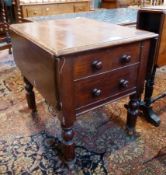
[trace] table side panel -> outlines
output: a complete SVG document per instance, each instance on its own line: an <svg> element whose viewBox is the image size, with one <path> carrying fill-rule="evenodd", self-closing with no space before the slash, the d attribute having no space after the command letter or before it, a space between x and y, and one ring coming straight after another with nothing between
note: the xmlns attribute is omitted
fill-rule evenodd
<svg viewBox="0 0 166 175"><path fill-rule="evenodd" d="M56 72L55 60L54 56L50 53L42 49L31 42L22 37L21 37L16 34L12 32L12 37L13 49L14 59L16 63L16 64L21 71L22 75L26 77L32 84L42 95L48 102L50 104L54 106L56 106L56 101L57 97L56 90L57 88L55 70Z"/></svg>
<svg viewBox="0 0 166 175"><path fill-rule="evenodd" d="M72 58L67 57L69 56L66 56L59 58L59 65L60 65L58 70L57 73L59 84L59 90L60 106L62 110L63 116L62 114L61 122L67 127L71 127L71 126L76 119L75 116L76 116L74 102L74 91L73 74L73 62ZM65 120L62 118L65 117ZM65 122L67 123L64 123Z"/></svg>
<svg viewBox="0 0 166 175"><path fill-rule="evenodd" d="M146 73L148 69L148 64L147 66L148 60L149 58L150 60L150 44L151 40L144 40L146 41L142 41L140 44L140 66L138 70L137 88L137 90L138 94L139 94L143 93L144 87L144 82L146 75Z"/></svg>

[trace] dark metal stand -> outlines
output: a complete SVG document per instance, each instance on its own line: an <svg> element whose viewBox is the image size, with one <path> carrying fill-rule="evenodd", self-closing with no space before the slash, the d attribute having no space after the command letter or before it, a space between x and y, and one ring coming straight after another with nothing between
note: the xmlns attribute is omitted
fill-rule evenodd
<svg viewBox="0 0 166 175"><path fill-rule="evenodd" d="M145 87L145 95L143 103L142 101L141 104L140 109L142 110L146 119L155 126L159 126L160 124L160 119L158 115L154 112L151 106L152 102L153 87L154 83L155 75L156 71L156 67L155 65L151 75L147 81Z"/></svg>
<svg viewBox="0 0 166 175"><path fill-rule="evenodd" d="M155 50L151 52L150 58L148 64L148 68L146 81L145 90L145 94L144 101L141 101L140 105L140 109L141 109L146 119L156 127L160 125L160 119L158 115L154 112L151 106L154 102L160 99L165 97L166 95L166 93L164 93L154 98L152 98L153 92L154 81L157 67L155 53L156 43L157 45L157 38L156 41L154 39L151 44L151 49L153 50Z"/></svg>
<svg viewBox="0 0 166 175"><path fill-rule="evenodd" d="M146 80L145 91L145 96L143 101L141 101L140 106L140 111L141 109L146 119L155 126L159 126L160 124L160 119L158 115L153 111L151 104L160 99L165 97L166 96L166 92L154 98L152 98L153 93L153 89L154 81L157 65L157 64L159 57L159 50L161 46L161 39L163 36L163 31L165 31L164 26L165 14L162 10L158 11L151 9L148 10L142 9L138 11L137 22L137 29L139 29L157 33L158 34L159 34L158 38L153 39L150 46L150 53L147 66Z"/></svg>
<svg viewBox="0 0 166 175"><path fill-rule="evenodd" d="M153 75L152 73L151 79L147 80L145 92L145 97L144 102L141 102L141 109L143 112L146 119L155 126L159 126L160 124L160 119L158 115L154 112L151 106L151 104L152 104L158 100L162 98L166 97L166 92L163 92L165 93L159 95L159 96L152 98L153 90L154 81L156 70L156 65L153 71Z"/></svg>

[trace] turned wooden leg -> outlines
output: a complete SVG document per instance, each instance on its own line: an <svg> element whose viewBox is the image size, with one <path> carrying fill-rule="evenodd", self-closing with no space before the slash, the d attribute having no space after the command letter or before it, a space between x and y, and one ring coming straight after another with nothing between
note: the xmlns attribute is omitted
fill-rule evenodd
<svg viewBox="0 0 166 175"><path fill-rule="evenodd" d="M9 54L12 54L12 48L9 48Z"/></svg>
<svg viewBox="0 0 166 175"><path fill-rule="evenodd" d="M139 102L138 98L136 94L130 96L130 100L127 108L128 112L127 113L127 124L126 129L128 134L130 135L134 135L135 133L136 120L137 120L139 106Z"/></svg>
<svg viewBox="0 0 166 175"><path fill-rule="evenodd" d="M28 105L28 106L32 111L33 113L37 111L36 109L35 94L34 93L32 84L24 77L25 87L26 93L26 97Z"/></svg>
<svg viewBox="0 0 166 175"><path fill-rule="evenodd" d="M75 146L73 141L74 133L73 129L72 127L74 126L68 127L66 127L66 126L62 124L62 130L63 146L63 157L65 162L68 166L69 169L73 169L75 158Z"/></svg>

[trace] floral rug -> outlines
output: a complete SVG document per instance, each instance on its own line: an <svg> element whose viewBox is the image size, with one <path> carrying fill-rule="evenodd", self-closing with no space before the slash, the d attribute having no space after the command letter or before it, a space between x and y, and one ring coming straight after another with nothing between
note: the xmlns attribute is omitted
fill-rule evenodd
<svg viewBox="0 0 166 175"><path fill-rule="evenodd" d="M140 115L136 128L140 136L132 138L127 136L124 129L126 120L126 110L123 106L127 102L127 98L110 104L93 111L87 113L78 117L74 127L75 132L76 156L75 168L72 172L67 169L61 158L62 153L61 146L61 133L60 124L58 118L58 112L51 108L40 95L36 90L36 94L38 113L34 116L31 115L26 103L24 91L24 87L20 72L15 66L12 56L9 56L7 51L0 52L0 174L5 175L78 175L162 175L166 175L166 98L158 101L152 106L161 119L161 125L157 128L145 121L144 117ZM162 92L166 91L166 67L162 67L157 71L154 95L160 94Z"/></svg>

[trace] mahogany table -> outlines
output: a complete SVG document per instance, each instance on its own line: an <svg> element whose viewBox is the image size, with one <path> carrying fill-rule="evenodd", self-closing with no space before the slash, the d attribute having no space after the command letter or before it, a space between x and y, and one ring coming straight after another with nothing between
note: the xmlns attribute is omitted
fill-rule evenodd
<svg viewBox="0 0 166 175"><path fill-rule="evenodd" d="M166 92L165 92L157 97L153 98L152 99L153 91L153 87L156 69L157 66L162 66L166 64L166 55L166 49L165 43L166 39L165 30L164 31L166 22L164 22L166 18L165 16L166 6L152 6L137 10L139 9L125 8L110 9L112 10L105 9L89 12L73 13L69 14L65 14L50 16L41 16L29 18L25 19L32 22L39 21L44 21L49 20L66 19L84 17L91 19L94 19L98 21L102 21L116 24L128 26L132 27L137 25L137 28L153 32L159 34L159 39L157 42L157 40L153 43L154 51L156 50L160 56L159 55L156 59L154 56L155 53L152 54L149 60L146 78L145 96L141 103L141 108L140 108L143 113L145 118L151 123L156 126L159 126L160 122L160 118L154 111L151 106L151 104L155 102L157 100L166 96ZM159 41L159 47L156 47L158 41ZM137 11L138 13L138 18L137 15Z"/></svg>
<svg viewBox="0 0 166 175"><path fill-rule="evenodd" d="M35 97L33 90L33 86L40 92L47 101L50 104L62 112L61 122L62 130L64 157L65 162L69 165L75 158L75 149L73 141L74 134L73 125L78 115L126 96L130 96L130 100L128 106L126 128L128 134L132 135L134 134L139 105L139 97L143 91L147 62L151 49L151 44L158 35L153 33L116 25L83 18L77 19L69 19L19 24L11 25L14 59L24 78L27 100L28 104L32 111L36 111Z"/></svg>

